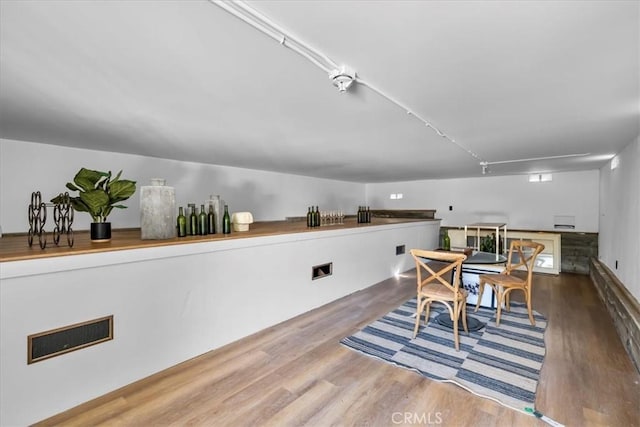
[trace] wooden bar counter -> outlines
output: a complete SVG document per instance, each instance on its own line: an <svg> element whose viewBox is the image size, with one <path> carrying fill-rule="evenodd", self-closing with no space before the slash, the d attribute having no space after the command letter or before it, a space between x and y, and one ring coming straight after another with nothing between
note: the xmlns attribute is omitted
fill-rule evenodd
<svg viewBox="0 0 640 427"><path fill-rule="evenodd" d="M74 232L74 247L69 247L66 240L66 235L62 235L57 246L53 243L53 236L51 231L46 233L47 244L44 250L40 248L37 236L33 239L33 245L29 247L26 234L9 234L0 238L0 262L14 261L43 258L133 249L146 248L223 240L271 236L296 233L317 232L351 228L415 222L424 220L415 219L385 218L374 218L371 223L359 224L355 218L346 218L343 224L338 224L312 228L307 228L305 221L269 221L252 223L248 231L236 232L226 235L220 233L211 235L202 235L160 240L140 240L140 229L115 229L112 233L112 238L110 242L95 243L90 240L89 231L85 230Z"/></svg>

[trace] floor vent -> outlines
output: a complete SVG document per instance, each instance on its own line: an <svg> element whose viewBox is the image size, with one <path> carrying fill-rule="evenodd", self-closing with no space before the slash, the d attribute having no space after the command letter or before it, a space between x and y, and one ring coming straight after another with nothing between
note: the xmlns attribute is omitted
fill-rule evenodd
<svg viewBox="0 0 640 427"><path fill-rule="evenodd" d="M48 331L30 335L28 337L28 364L37 362L83 348L113 339L113 315L64 327Z"/></svg>

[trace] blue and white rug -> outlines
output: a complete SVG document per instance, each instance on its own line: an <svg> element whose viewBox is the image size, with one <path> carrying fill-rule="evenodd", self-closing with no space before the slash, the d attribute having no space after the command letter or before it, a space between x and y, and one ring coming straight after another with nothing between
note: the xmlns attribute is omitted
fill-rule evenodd
<svg viewBox="0 0 640 427"><path fill-rule="evenodd" d="M416 371L429 379L442 382L452 382L479 396L493 400L508 407L521 411L526 407L534 408L537 386L545 354L544 334L547 323L546 319L534 311L536 326L530 325L525 304L511 303L511 312L503 311L499 328L495 323L495 310L481 307L476 314L469 305L467 314L481 320L487 326L475 332L465 333L460 324L460 352L455 351L452 330L438 324L433 318L445 310L442 304L432 303L428 327L421 323L418 335L412 340L417 300L413 298L395 310L341 341L345 346L392 364Z"/></svg>

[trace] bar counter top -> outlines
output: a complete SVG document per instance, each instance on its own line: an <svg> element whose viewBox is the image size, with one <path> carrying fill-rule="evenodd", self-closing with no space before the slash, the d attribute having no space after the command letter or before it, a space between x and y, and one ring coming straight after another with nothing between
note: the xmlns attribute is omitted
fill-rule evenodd
<svg viewBox="0 0 640 427"><path fill-rule="evenodd" d="M18 234L4 235L0 240L0 262L6 262L84 254L175 245L222 240L227 240L297 233L314 232L385 225L440 220L397 218L378 218L374 217L371 223L358 224L355 218L346 218L344 224L310 228L306 227L306 221L274 221L256 222L250 225L250 230L242 232L233 232L227 235L221 234L189 236L185 237L159 240L141 240L140 235L140 229L113 229L112 238L109 242L96 243L91 241L88 230L74 232L74 242L73 247L68 247L66 235L62 235L58 247L53 242L53 236L51 231L46 232L47 246L43 251L40 247L36 235L33 240L33 245L29 248L27 234Z"/></svg>

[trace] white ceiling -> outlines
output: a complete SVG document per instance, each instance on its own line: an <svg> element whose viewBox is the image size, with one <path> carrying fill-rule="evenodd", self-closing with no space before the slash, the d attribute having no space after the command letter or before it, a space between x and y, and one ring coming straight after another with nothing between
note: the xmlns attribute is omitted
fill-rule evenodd
<svg viewBox="0 0 640 427"><path fill-rule="evenodd" d="M207 0L179 1L0 1L0 137L4 138L189 161L225 165L360 182L381 182L422 179L482 176L480 163L591 153L587 156L489 165L493 175L599 168L640 133L640 5L639 1L256 1L247 3L340 64L354 68L362 79L370 82L456 140L456 145L366 86L355 84L341 95L322 69Z"/></svg>

